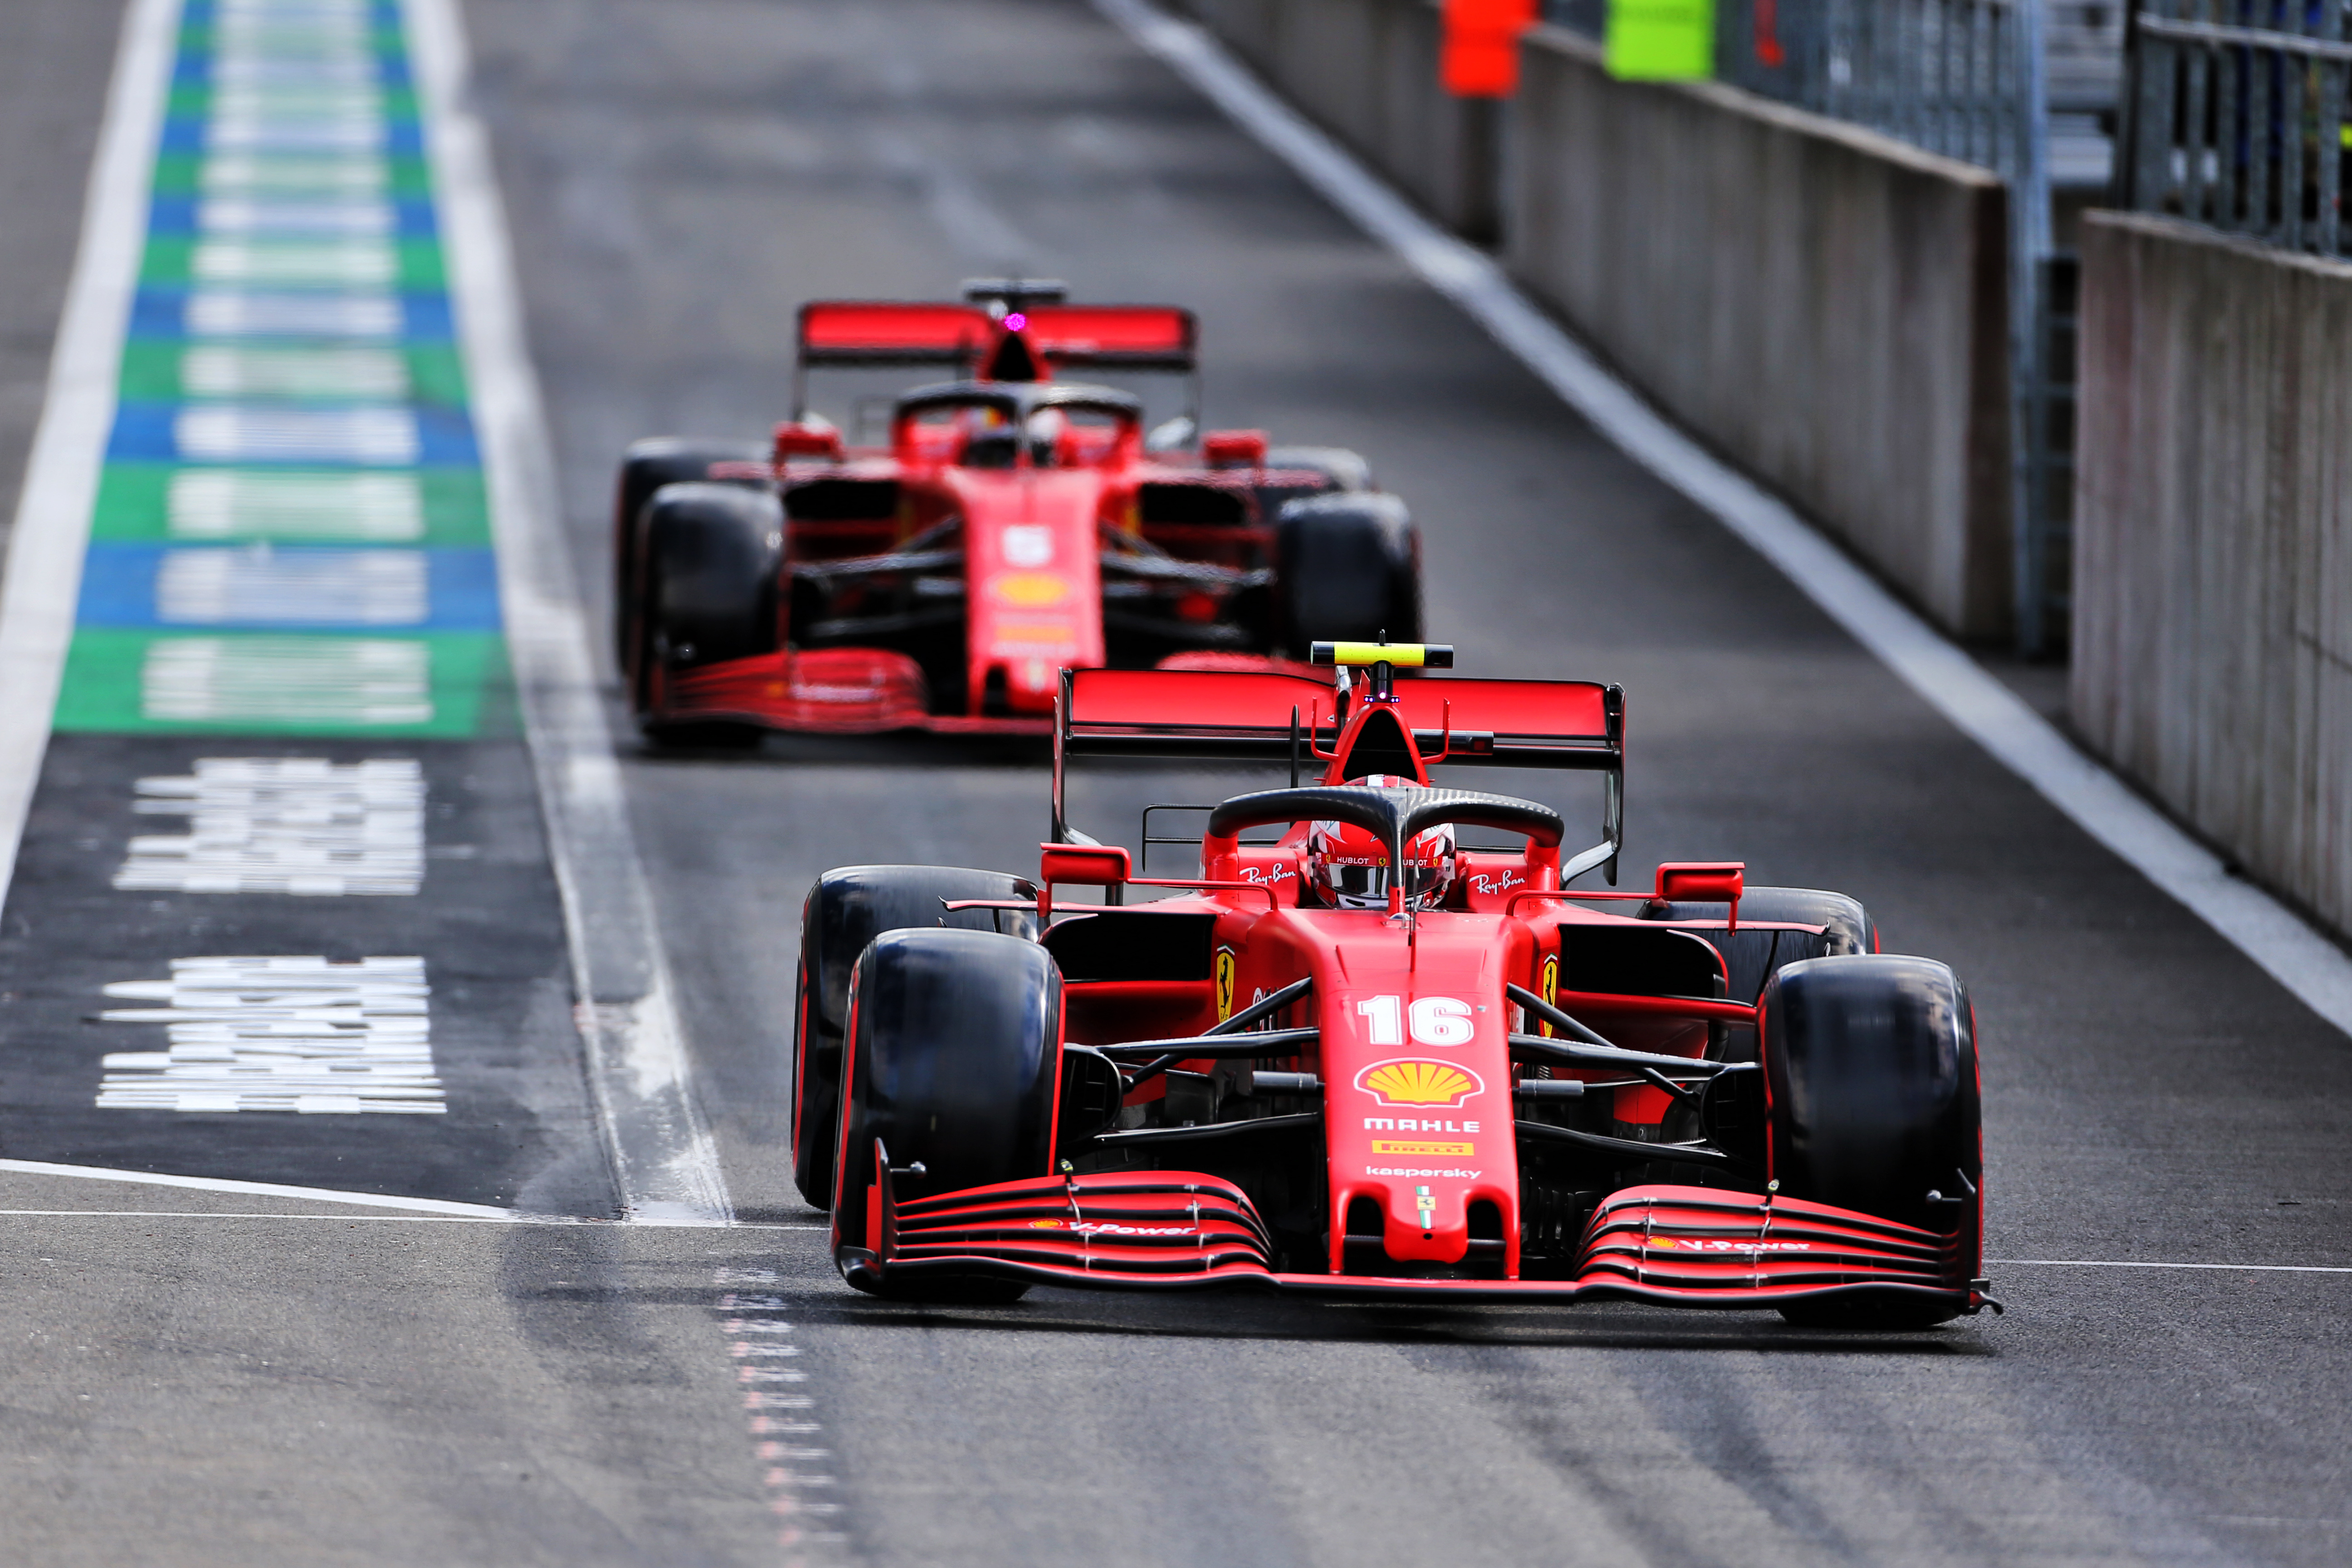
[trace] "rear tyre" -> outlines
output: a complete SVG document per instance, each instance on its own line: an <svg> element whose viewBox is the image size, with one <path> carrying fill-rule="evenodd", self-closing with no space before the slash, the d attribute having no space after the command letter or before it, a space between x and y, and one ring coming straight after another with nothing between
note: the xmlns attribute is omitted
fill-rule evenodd
<svg viewBox="0 0 2352 1568"><path fill-rule="evenodd" d="M1403 500L1385 493L1358 492L1310 496L1283 504L1276 523L1277 630L1294 658L1305 658L1314 640L1371 639L1381 636L1397 642L1419 642L1423 628L1419 537Z"/></svg>
<svg viewBox="0 0 2352 1568"><path fill-rule="evenodd" d="M1951 969L1929 959L1889 955L1825 957L1787 965L1767 985L1763 1002L1762 1047L1768 1093L1770 1167L1781 1193L1952 1237L1967 1278L1975 1275L1981 1252L1981 1144L1979 1077L1971 1008ZM1895 1329L1926 1326L1957 1315L1958 1308L1894 1294L1860 1293L1782 1309L1784 1318L1807 1327Z"/></svg>
<svg viewBox="0 0 2352 1568"><path fill-rule="evenodd" d="M869 942L888 931L911 928L940 928L1032 935L1035 917L1019 910L945 910L944 900L1023 899L1026 889L1019 879L993 871L925 867L863 866L833 869L818 879L805 898L796 985L793 1095L793 1151L795 1184L806 1202L822 1210L832 1204L840 1104L842 1049L853 969Z"/></svg>
<svg viewBox="0 0 2352 1568"><path fill-rule="evenodd" d="M1277 517L1283 506L1293 500L1331 493L1370 492L1373 489L1370 465L1360 454L1345 448L1317 447L1272 447L1266 454L1264 469L1268 476L1278 475L1291 482L1262 482L1253 487L1261 517L1269 520Z"/></svg>
<svg viewBox="0 0 2352 1568"><path fill-rule="evenodd" d="M1270 448L1264 462L1266 468L1308 470L1320 475L1328 490L1342 492L1367 492L1374 489L1368 460L1351 449L1329 447L1286 447Z"/></svg>
<svg viewBox="0 0 2352 1568"><path fill-rule="evenodd" d="M637 440L626 449L616 478L612 530L614 647L616 658L625 664L630 654L641 544L640 525L646 502L666 484L709 479L712 465L722 463L764 463L768 454L760 444L663 437ZM721 480L757 486L761 480Z"/></svg>
<svg viewBox="0 0 2352 1568"><path fill-rule="evenodd" d="M874 1248L878 1207L877 1161L887 1158L898 1200L1048 1174L1052 1157L1054 1098L1059 1064L1062 981L1052 958L1034 941L990 932L952 930L903 930L876 939L857 963L853 984L838 1168L833 1208L835 1261L858 1289L904 1299L1003 1303L1020 1298L1027 1284L990 1276L939 1277L877 1289L870 1274L851 1266Z"/></svg>
<svg viewBox="0 0 2352 1568"><path fill-rule="evenodd" d="M667 485L647 502L644 518L635 637L630 666L633 697L640 714L651 708L656 681L687 669L774 651L780 646L779 584L782 566L784 518L773 490L703 482ZM756 744L761 731L746 724L646 722L646 738L664 744Z"/></svg>

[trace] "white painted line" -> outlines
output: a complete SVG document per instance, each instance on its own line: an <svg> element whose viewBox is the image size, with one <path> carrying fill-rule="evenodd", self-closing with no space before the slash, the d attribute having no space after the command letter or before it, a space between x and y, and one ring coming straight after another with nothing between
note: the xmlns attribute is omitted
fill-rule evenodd
<svg viewBox="0 0 2352 1568"><path fill-rule="evenodd" d="M238 894L278 893L316 897L415 895L424 879L426 784L414 758L374 759L346 764L311 758L202 758L191 774L142 777L135 784L134 813L190 817L186 835L136 835L111 882L117 890Z"/></svg>
<svg viewBox="0 0 2352 1568"><path fill-rule="evenodd" d="M2276 1273L2300 1273L2352 1275L2352 1266L2305 1266L2176 1262L2149 1262L2121 1260L1985 1259L1986 1267L2034 1267L2156 1269Z"/></svg>
<svg viewBox="0 0 2352 1568"><path fill-rule="evenodd" d="M198 174L199 185L205 193L236 193L247 195L352 196L383 193L389 182L389 163L380 156L268 156L215 153L204 160ZM216 61L215 75L225 68Z"/></svg>
<svg viewBox="0 0 2352 1568"><path fill-rule="evenodd" d="M520 1217L518 1211L488 1205L220 1178L199 1177L0 1158L0 1173L72 1178L188 1190L335 1203L441 1215L510 1220Z"/></svg>
<svg viewBox="0 0 2352 1568"><path fill-rule="evenodd" d="M1161 15L1142 0L1095 0L1097 8L1201 91L1360 226L1392 249L1435 290L1452 300L1621 450L1734 531L1921 697L2090 835L2213 928L2320 1016L2352 1035L2352 957L2267 894L2226 872L2221 860L2075 747L2017 696L1909 610L1785 505L1700 447L1605 370L1514 286L1491 258L1437 228L1244 69L1201 27Z"/></svg>
<svg viewBox="0 0 2352 1568"><path fill-rule="evenodd" d="M176 38L179 0L134 0L126 12L106 113L90 175L79 247L53 352L43 414L32 446L0 588L0 899L5 896L43 758L76 613L82 563L104 449L114 416L121 353L142 257L152 149L157 145Z"/></svg>
<svg viewBox="0 0 2352 1568"><path fill-rule="evenodd" d="M669 1225L660 1220L623 1222L592 1217L497 1211L481 1215L446 1214L341 1214L78 1209L0 1208L0 1217L34 1217L94 1219L323 1222L387 1224L631 1226L636 1228L706 1228ZM730 1228L757 1231L825 1231L828 1226L740 1222ZM319 1201L358 1203L373 1195L323 1192L312 1194ZM120 1173L96 1173L119 1177Z"/></svg>
<svg viewBox="0 0 2352 1568"><path fill-rule="evenodd" d="M716 1146L695 1098L658 924L627 818L620 771L602 706L589 631L564 549L551 442L522 332L520 303L485 131L467 103L467 47L455 0L406 0L426 149L435 169L448 278L490 500L505 627L570 938L589 1075L625 1212L631 1216L725 1225L732 1216Z"/></svg>
<svg viewBox="0 0 2352 1568"><path fill-rule="evenodd" d="M260 292L226 289L207 289L191 292L183 311L184 330L189 337L267 337L278 336L384 340L399 337L405 319L400 300L390 294Z"/></svg>
<svg viewBox="0 0 2352 1568"><path fill-rule="evenodd" d="M142 658L142 708L144 717L175 722L237 722L402 726L427 723L433 719L429 647L422 640L255 636L236 637L168 637L151 641Z"/></svg>
<svg viewBox="0 0 2352 1568"><path fill-rule="evenodd" d="M400 353L380 349L339 348L335 349L235 348L214 345L191 347L183 353L180 365L181 388L185 395L229 398L257 396L401 401L412 391L405 360Z"/></svg>
<svg viewBox="0 0 2352 1568"><path fill-rule="evenodd" d="M390 245L383 240L323 244L275 240L209 239L196 246L190 259L191 277L204 284L390 286L398 277L397 257Z"/></svg>
<svg viewBox="0 0 2352 1568"><path fill-rule="evenodd" d="M396 215L391 205L380 200L347 201L272 201L217 198L204 200L197 208L196 227L206 235L276 236L294 234L387 236L394 230Z"/></svg>
<svg viewBox="0 0 2352 1568"><path fill-rule="evenodd" d="M426 530L422 489L416 475L394 473L310 474L227 469L187 469L172 476L167 500L167 529L174 539L255 538L404 542L422 539Z"/></svg>
<svg viewBox="0 0 2352 1568"><path fill-rule="evenodd" d="M429 986L421 957L370 957L344 963L308 955L174 959L169 980L120 982L103 987L109 997L154 1005L107 1008L98 1015L101 1023L167 1025L168 1049L107 1053L97 1108L189 1113L444 1114L447 1107L430 1047Z"/></svg>
<svg viewBox="0 0 2352 1568"><path fill-rule="evenodd" d="M279 552L258 546L247 549L199 548L169 550L161 557L154 583L154 614L159 623L175 626L415 626L427 621L430 606L427 556L413 549L327 549Z"/></svg>
<svg viewBox="0 0 2352 1568"><path fill-rule="evenodd" d="M349 464L406 468L415 466L422 449L417 420L413 411L394 405L326 409L287 408L264 405L197 404L182 409L174 417L173 433L181 458L200 462L300 462L332 466Z"/></svg>

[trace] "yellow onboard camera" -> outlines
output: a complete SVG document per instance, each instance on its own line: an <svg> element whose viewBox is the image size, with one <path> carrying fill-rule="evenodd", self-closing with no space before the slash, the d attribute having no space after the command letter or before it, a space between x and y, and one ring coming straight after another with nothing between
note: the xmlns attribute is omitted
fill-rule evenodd
<svg viewBox="0 0 2352 1568"><path fill-rule="evenodd" d="M1415 644L1357 641L1318 641L1310 644L1311 665L1366 668L1384 663L1394 668L1452 668L1454 650L1451 645Z"/></svg>

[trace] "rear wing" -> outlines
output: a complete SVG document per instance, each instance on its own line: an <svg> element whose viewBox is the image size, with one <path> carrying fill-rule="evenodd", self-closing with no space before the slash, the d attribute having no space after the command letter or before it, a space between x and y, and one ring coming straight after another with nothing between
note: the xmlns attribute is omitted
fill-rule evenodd
<svg viewBox="0 0 2352 1568"><path fill-rule="evenodd" d="M1167 757L1289 764L1294 788L1302 768L1337 745L1341 727L1339 692L1323 679L1277 671L1065 669L1056 705L1053 782L1053 836L1056 842L1088 842L1069 828L1065 809L1066 770L1069 760L1087 756ZM1622 839L1623 704L1622 688L1590 682L1424 677L1395 683L1403 718L1424 761L1600 772L1605 775L1604 842L1569 861L1562 879L1604 865L1613 886L1615 853Z"/></svg>
<svg viewBox="0 0 2352 1568"><path fill-rule="evenodd" d="M1030 303L1011 310L973 303L905 301L826 300L805 303L799 311L796 403L803 404L809 369L954 365L974 371L1007 334L1018 332L1031 353L1056 367L1192 374L1197 369L1197 322L1192 311L1174 306Z"/></svg>

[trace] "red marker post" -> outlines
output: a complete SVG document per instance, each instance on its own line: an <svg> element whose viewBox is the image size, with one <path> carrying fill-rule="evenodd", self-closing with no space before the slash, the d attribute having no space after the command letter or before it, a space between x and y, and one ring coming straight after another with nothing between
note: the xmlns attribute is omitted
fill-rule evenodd
<svg viewBox="0 0 2352 1568"><path fill-rule="evenodd" d="M1518 38L1536 20L1537 0L1444 0L1440 68L1441 82L1445 91L1456 97L1500 99L1513 97L1518 85Z"/></svg>

